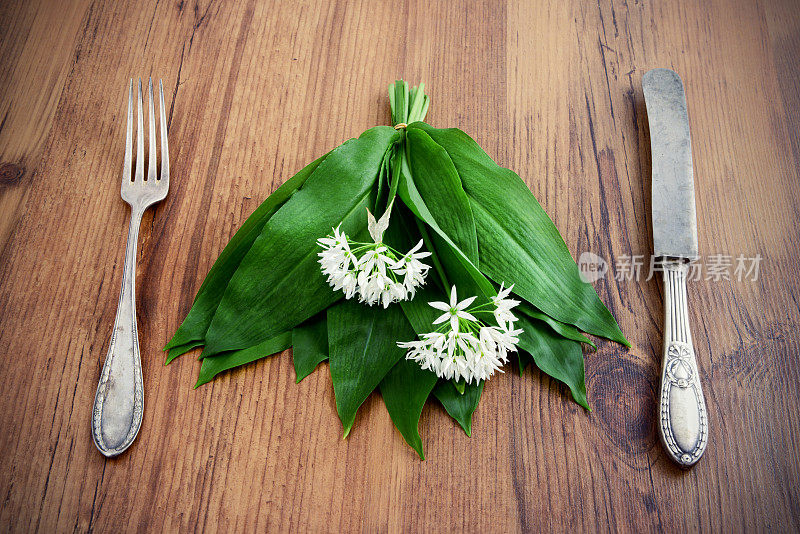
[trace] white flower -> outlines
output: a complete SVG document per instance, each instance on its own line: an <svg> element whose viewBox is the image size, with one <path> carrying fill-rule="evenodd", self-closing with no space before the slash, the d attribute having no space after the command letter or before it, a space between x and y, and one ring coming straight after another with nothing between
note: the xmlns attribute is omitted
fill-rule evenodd
<svg viewBox="0 0 800 534"><path fill-rule="evenodd" d="M347 246L348 242L347 237L343 232L340 232L340 224L337 228L333 229L333 236L327 236L318 240L318 244L324 248L328 249L331 248L338 248L342 247Z"/></svg>
<svg viewBox="0 0 800 534"><path fill-rule="evenodd" d="M345 234L340 232L338 226L333 232L333 237L329 236L318 240L318 244L324 249L319 254L319 261L322 271L328 278L328 283L337 289L345 289L345 293L352 285L352 275L358 265L358 260L352 252L350 248Z"/></svg>
<svg viewBox="0 0 800 534"><path fill-rule="evenodd" d="M418 260L426 258L432 254L429 252L416 252L423 246L423 240L420 240L415 247L410 250L406 255L392 265L391 268L397 275L403 276L403 285L412 298L415 292L416 288L422 285L430 267Z"/></svg>
<svg viewBox="0 0 800 534"><path fill-rule="evenodd" d="M355 294L357 287L357 277L354 271L348 271L341 276L333 280L333 286L334 290L342 290L345 294L345 298L350 299Z"/></svg>
<svg viewBox="0 0 800 534"><path fill-rule="evenodd" d="M507 298L513 288L513 284L509 287L504 289L502 282L497 296L496 296L491 299L496 308L494 312L495 318L499 324L506 325L510 328L513 323L517 320L510 310L520 304L520 301Z"/></svg>
<svg viewBox="0 0 800 534"><path fill-rule="evenodd" d="M476 297L471 297L460 302L457 297L456 288L452 287L450 302L429 302L432 307L447 312L433 322L441 325L437 331L423 334L419 340L397 343L400 347L408 350L406 358L418 362L423 370L431 370L441 378L458 381L463 380L467 382L487 380L497 372L504 372L500 369L508 360L508 353L516 351L522 329L513 329L513 323L517 320L509 310L517 304L508 298L510 288L504 292L501 285L501 293L489 303L469 309ZM498 321L498 326L488 325L475 317L480 313L496 317L499 307L503 308L504 321ZM491 306L495 310L489 310L486 306Z"/></svg>
<svg viewBox="0 0 800 534"><path fill-rule="evenodd" d="M375 242L369 243L358 243L350 241L346 234L338 227L333 230L333 235L320 238L317 242L323 251L318 254L322 273L327 277L327 282L337 291L342 290L348 300L357 294L360 301L370 305L382 304L385 309L391 303L413 298L416 289L423 285L430 267L420 261L432 254L428 252L418 252L423 244L422 240L406 254L402 254L381 242L383 234L389 223L390 206L378 222L367 209L369 231Z"/></svg>
<svg viewBox="0 0 800 534"><path fill-rule="evenodd" d="M432 324L439 324L449 320L451 329L457 334L459 331L459 319L469 320L467 321L477 322L477 320L470 312L465 311L476 298L475 296L468 298L458 303L456 288L454 285L451 290L450 302L430 302L429 305L434 308L440 310L445 311L445 313L435 320Z"/></svg>
<svg viewBox="0 0 800 534"><path fill-rule="evenodd" d="M376 248L368 251L359 260L358 286L359 300L370 305L381 303L385 308L393 302L405 299L406 291L398 292L396 283L390 270L387 275L387 268L396 262L384 244L377 244Z"/></svg>
<svg viewBox="0 0 800 534"><path fill-rule="evenodd" d="M364 272L370 273L374 270L384 275L386 274L386 268L388 263L393 263L393 260L386 253L388 248L384 246L378 246L376 249L367 251L359 261L361 268Z"/></svg>
<svg viewBox="0 0 800 534"><path fill-rule="evenodd" d="M394 297L394 301L401 301L406 299L408 292L403 284L398 282L392 282L388 290Z"/></svg>
<svg viewBox="0 0 800 534"><path fill-rule="evenodd" d="M370 275L366 275L363 271L359 275L364 283L359 283L358 289L360 302L364 302L370 305L382 303L385 309L390 304L398 300L392 289L393 283L389 277L379 272L375 272Z"/></svg>
<svg viewBox="0 0 800 534"><path fill-rule="evenodd" d="M485 352L499 354L501 359L505 359L508 352L515 352L519 334L521 334L523 330L507 330L501 327L487 326L481 328L479 334L481 345Z"/></svg>

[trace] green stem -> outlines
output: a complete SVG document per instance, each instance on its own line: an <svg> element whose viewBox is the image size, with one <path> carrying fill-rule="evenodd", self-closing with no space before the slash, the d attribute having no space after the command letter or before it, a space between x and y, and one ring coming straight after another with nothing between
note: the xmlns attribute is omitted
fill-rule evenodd
<svg viewBox="0 0 800 534"><path fill-rule="evenodd" d="M451 287L447 279L443 268L439 260L428 231L423 222L415 217L413 217L419 229L426 247L431 254L431 259L434 265L434 268L438 275L448 298L450 297Z"/></svg>
<svg viewBox="0 0 800 534"><path fill-rule="evenodd" d="M429 98L424 92L424 84L420 83L419 85L409 89L408 83L403 80L399 80L389 85L389 96L392 126L399 124L408 124L419 121L424 121L426 116L429 105Z"/></svg>

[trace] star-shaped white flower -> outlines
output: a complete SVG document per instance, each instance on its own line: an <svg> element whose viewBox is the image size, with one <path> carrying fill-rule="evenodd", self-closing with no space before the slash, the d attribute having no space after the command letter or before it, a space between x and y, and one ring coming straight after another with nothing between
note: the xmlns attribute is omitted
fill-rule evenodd
<svg viewBox="0 0 800 534"><path fill-rule="evenodd" d="M432 324L439 324L449 320L452 331L455 333L459 333L459 319L463 319L474 322L478 321L475 317L466 310L476 298L475 296L466 299L458 303L456 287L455 285L451 288L450 302L430 302L429 305L434 308L446 312L435 320Z"/></svg>
<svg viewBox="0 0 800 534"><path fill-rule="evenodd" d="M506 325L510 328L513 323L517 320L513 313L510 310L520 304L520 301L508 298L514 286L513 284L506 289L502 283L497 296L493 297L491 299L496 308L494 312L495 318L499 324Z"/></svg>

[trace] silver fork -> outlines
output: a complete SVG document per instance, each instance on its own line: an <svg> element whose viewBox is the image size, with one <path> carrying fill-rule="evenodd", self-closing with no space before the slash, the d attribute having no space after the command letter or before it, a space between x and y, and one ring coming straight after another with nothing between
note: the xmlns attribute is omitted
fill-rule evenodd
<svg viewBox="0 0 800 534"><path fill-rule="evenodd" d="M156 147L152 77L149 82L149 150L147 179L144 178L144 157L142 84L140 78L138 85L137 146L135 175L131 178L132 164L133 95L133 78L129 86L126 144L122 177L121 196L131 207L131 212L120 297L112 336L95 397L92 418L92 433L95 444L102 454L108 457L116 456L126 450L133 442L141 426L144 402L143 395L143 383L136 317L135 292L136 253L141 218L147 208L165 198L169 187L169 158L163 90L163 85L159 79L160 107L161 155L161 175L156 174Z"/></svg>

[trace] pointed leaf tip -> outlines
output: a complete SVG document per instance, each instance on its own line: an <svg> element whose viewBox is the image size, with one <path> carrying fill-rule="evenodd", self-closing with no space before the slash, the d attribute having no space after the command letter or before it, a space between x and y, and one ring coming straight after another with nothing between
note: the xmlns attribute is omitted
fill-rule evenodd
<svg viewBox="0 0 800 534"><path fill-rule="evenodd" d="M296 383L300 383L304 378L313 372L320 363L328 358L328 342L326 312L322 312L321 314L302 324L292 330L293 362L296 375Z"/></svg>
<svg viewBox="0 0 800 534"><path fill-rule="evenodd" d="M422 460L424 460L423 444L418 428L421 414L427 400L438 381L438 377L432 372L428 370L423 370L417 362L401 358L381 382L380 390L384 403L395 426L407 444L415 450ZM408 335L412 332L409 324Z"/></svg>
<svg viewBox="0 0 800 534"><path fill-rule="evenodd" d="M434 394L444 407L450 416L457 421L468 437L471 437L471 426L472 416L479 403L485 381L482 381L476 384L468 384L465 389L465 394L460 394L451 381L442 381L434 391Z"/></svg>
<svg viewBox="0 0 800 534"><path fill-rule="evenodd" d="M406 353L396 345L396 339L408 339L414 335L399 307L394 306L384 310L345 300L328 309L327 316L329 351L329 369L332 380L337 411L347 436L354 423L357 410L393 367Z"/></svg>

